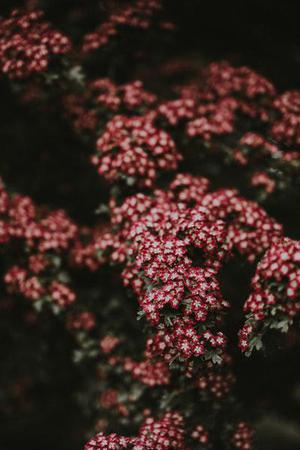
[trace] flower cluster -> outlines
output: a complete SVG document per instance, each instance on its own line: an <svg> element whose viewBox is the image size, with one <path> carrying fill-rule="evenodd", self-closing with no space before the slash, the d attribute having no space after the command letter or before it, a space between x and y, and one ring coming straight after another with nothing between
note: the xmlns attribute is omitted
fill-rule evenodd
<svg viewBox="0 0 300 450"><path fill-rule="evenodd" d="M293 320L299 314L300 310L299 294L300 290L300 242L287 238L276 240L266 253L259 263L252 281L252 291L244 306L244 310L247 318L246 323L239 333L240 340L239 344L242 351L251 352L252 348L261 348L261 338L268 329L274 329L286 331Z"/></svg>
<svg viewBox="0 0 300 450"><path fill-rule="evenodd" d="M208 190L209 189L210 183L208 179L204 177L193 176L187 173L178 173L174 178L170 184L169 187L176 201L184 203L189 206L193 206L197 203L199 203L201 199Z"/></svg>
<svg viewBox="0 0 300 450"><path fill-rule="evenodd" d="M138 80L122 85L116 85L111 79L97 79L90 83L90 87L93 97L95 97L95 101L96 105L115 112L122 110L130 112L130 111L134 111L136 115L139 110L144 110L154 104L156 100L156 96L152 93L145 90L142 81Z"/></svg>
<svg viewBox="0 0 300 450"><path fill-rule="evenodd" d="M196 148L201 144L201 154L205 148L221 156L226 164L233 164L237 163L245 167L248 173L248 187L260 188L258 195L264 192L265 197L279 190L296 183L299 176L299 120L299 91L289 91L277 97L274 86L266 79L247 67L234 67L226 62L212 64L200 72L196 81L174 88L180 97L175 100L162 102L155 110L155 116L159 123L176 128L176 132L183 128L185 136L184 143L189 142ZM241 137L241 129L247 131ZM252 132L259 129L262 133Z"/></svg>
<svg viewBox="0 0 300 450"><path fill-rule="evenodd" d="M101 340L99 345L101 350L105 355L110 354L119 343L121 341L116 336L106 335Z"/></svg>
<svg viewBox="0 0 300 450"><path fill-rule="evenodd" d="M94 51L108 44L112 38L118 35L122 27L141 29L143 30L149 28L152 22L154 15L162 9L161 0L134 0L134 2L128 2L112 12L108 18L94 31L85 35L82 47L84 53Z"/></svg>
<svg viewBox="0 0 300 450"><path fill-rule="evenodd" d="M180 98L180 99L168 101L158 106L157 112L158 116L164 117L170 125L174 126L178 125L181 121L190 119L194 118L196 110L196 104L194 99L190 98Z"/></svg>
<svg viewBox="0 0 300 450"><path fill-rule="evenodd" d="M92 271L95 271L109 261L111 250L114 247L116 238L106 225L95 229L82 228L79 235L70 251L70 261L73 266L80 268L85 267Z"/></svg>
<svg viewBox="0 0 300 450"><path fill-rule="evenodd" d="M90 330L94 328L96 324L95 316L92 312L88 311L78 311L70 313L67 317L67 328L71 330Z"/></svg>
<svg viewBox="0 0 300 450"><path fill-rule="evenodd" d="M237 252L247 257L252 263L282 235L282 227L255 203L240 197L236 191L226 189L207 193L208 183L206 179L178 174L170 184L169 192L156 191L152 197L141 194L127 198L122 205L116 206L115 202L111 202L112 223L119 228L119 239L115 240L114 258L127 263L122 275L125 286L131 286L137 296L142 313L156 329L155 333L147 339L146 356L151 359L162 357L165 361L170 362L177 358L188 359L214 353L221 355L226 341L220 327L222 314L227 310L229 304L222 296L218 280L216 276L226 260Z"/></svg>
<svg viewBox="0 0 300 450"><path fill-rule="evenodd" d="M123 449L140 450L148 449L151 450L189 450L185 442L188 436L194 441L201 445L201 448L206 448L211 442L210 433L204 425L198 423L190 432L185 429L185 422L181 414L177 412L167 412L159 421L151 417L147 418L140 428L138 436L134 437L127 437L118 435L114 433L107 435L103 433L99 433L90 440L85 446L85 450L119 450ZM239 422L236 425L231 437L230 448L234 449L249 450L253 449L253 432L246 422Z"/></svg>
<svg viewBox="0 0 300 450"><path fill-rule="evenodd" d="M275 187L275 181L270 178L267 173L262 171L257 171L259 172L254 172L251 178L251 186L255 187L260 188L265 192L269 194L270 194L274 191Z"/></svg>
<svg viewBox="0 0 300 450"><path fill-rule="evenodd" d="M102 407L108 409L113 407L117 405L118 403L118 393L116 390L112 389L108 389L102 393L99 400Z"/></svg>
<svg viewBox="0 0 300 450"><path fill-rule="evenodd" d="M128 232L128 228L137 221L145 214L155 205L155 201L151 197L141 193L132 196L126 197L121 205L117 205L116 201L112 198L110 202L111 221L113 226L120 228L124 232Z"/></svg>
<svg viewBox="0 0 300 450"><path fill-rule="evenodd" d="M9 291L20 294L26 298L35 302L42 300L63 309L75 301L75 294L66 280L59 280L61 272L61 263L62 253L68 251L71 245L76 239L78 228L70 219L63 210L49 212L37 207L29 197L17 195L9 195L1 183L0 189L1 205L0 235L2 242L6 244L5 255L8 259L6 265L6 272L4 276L4 280ZM21 246L21 251L18 257L17 264L11 264L9 256L16 245Z"/></svg>
<svg viewBox="0 0 300 450"><path fill-rule="evenodd" d="M205 355L222 355L226 339L220 329L223 314L230 305L222 296L217 276L225 261L236 253L246 256L252 263L282 237L282 227L254 202L241 198L235 190L221 190L207 193L209 182L204 178L178 174L170 184L167 192L157 190L151 197L141 193L127 198L119 207L114 199L110 203L112 224L116 229L114 235L108 232L96 234L92 241L76 242L71 254L75 264L95 270L101 265L109 260L126 264L122 275L125 286L131 286L137 295L141 312L155 328L155 332L147 339L146 356L150 361L158 357L170 362L178 358L185 360ZM216 386L215 391L221 392L227 381L213 375L205 381Z"/></svg>
<svg viewBox="0 0 300 450"><path fill-rule="evenodd" d="M45 290L37 276L30 276L26 270L20 267L16 266L12 266L5 274L4 280L7 285L10 292L19 293L23 295L26 298L34 301L39 299L45 295Z"/></svg>
<svg viewBox="0 0 300 450"><path fill-rule="evenodd" d="M0 70L12 79L17 79L24 78L36 73L42 72L46 70L52 58L57 55L61 55L66 53L70 50L71 46L69 38L53 28L49 23L43 20L43 12L39 11L34 11L26 13L19 10L14 10L9 18L0 20Z"/></svg>
<svg viewBox="0 0 300 450"><path fill-rule="evenodd" d="M116 181L119 179L125 179L128 184L136 183L140 186L151 187L160 170L165 171L176 169L178 162L181 158L172 139L165 131L155 128L151 120L141 116L129 117L118 115L107 123L104 133L98 138L97 145L98 154L93 157L92 161L98 168L98 172L110 181Z"/></svg>
<svg viewBox="0 0 300 450"><path fill-rule="evenodd" d="M76 130L98 133L97 153L92 159L100 174L113 183L125 178L129 185L137 184L140 188L152 186L160 171L176 169L179 161L186 157L184 150L187 143L196 148L201 144L201 154L206 149L221 156L224 162L243 166L248 175L245 180L260 199L297 182L300 164L296 134L298 129L298 91L290 91L278 97L272 84L267 80L245 66L236 68L226 63L214 63L201 72L196 84L182 86L176 89L181 96L175 100L169 100L159 103L157 96L145 90L140 80L118 85L110 78L100 78L90 82L83 96L66 95L64 100L64 104ZM184 145L176 147L171 137L174 131L184 129ZM139 123L136 127L143 128L142 144L135 127L134 122ZM154 149L148 138L153 138L156 133L158 141ZM294 145L295 149L286 150L286 144ZM243 122L244 134L239 133ZM287 131L285 123L290 123ZM252 131L260 128L260 132ZM274 137L278 143L274 144Z"/></svg>
<svg viewBox="0 0 300 450"><path fill-rule="evenodd" d="M163 450L168 450L170 449L183 450L187 449L184 443L184 422L182 416L176 412L167 413L158 421L152 418L148 418L142 426L138 437L135 443L135 450L139 448L149 448L149 450L161 448Z"/></svg>
<svg viewBox="0 0 300 450"><path fill-rule="evenodd" d="M201 370L200 374L195 377L195 385L198 390L206 395L209 394L217 399L221 399L225 397L232 391L235 381L235 377L232 371L232 362L231 358L227 354L223 358L223 365L215 365L210 362Z"/></svg>
<svg viewBox="0 0 300 450"><path fill-rule="evenodd" d="M99 433L89 441L85 446L85 450L115 450L128 449L132 449L133 439L128 437L120 436L114 433L108 435L104 435L103 433Z"/></svg>
<svg viewBox="0 0 300 450"><path fill-rule="evenodd" d="M141 382L149 386L164 385L168 384L170 380L170 372L168 366L164 363L160 361L152 364L147 360L140 362L136 362L129 358L125 358L124 363L124 370L132 374L133 379L139 380Z"/></svg>
<svg viewBox="0 0 300 450"><path fill-rule="evenodd" d="M242 97L252 99L261 96L274 96L276 92L274 86L265 78L261 76L254 71L245 66L236 68L225 62L213 63L206 69L204 74L205 82L209 90L219 97L226 97L234 94L238 94Z"/></svg>
<svg viewBox="0 0 300 450"><path fill-rule="evenodd" d="M59 307L64 308L68 306L74 302L76 297L74 292L67 286L66 285L56 281L53 281L50 286L50 295L54 302L54 303L58 305Z"/></svg>
<svg viewBox="0 0 300 450"><path fill-rule="evenodd" d="M191 437L199 443L203 445L208 444L209 442L209 434L208 432L203 425L200 424L195 427L195 428L192 432Z"/></svg>
<svg viewBox="0 0 300 450"><path fill-rule="evenodd" d="M296 146L300 146L300 91L287 91L282 95L277 98L274 102L275 108L281 113L281 117L273 124L271 131L273 138L279 141L289 145Z"/></svg>
<svg viewBox="0 0 300 450"><path fill-rule="evenodd" d="M168 412L159 421L151 417L147 418L141 427L137 437L130 438L113 434L105 436L102 432L98 434L85 445L85 450L114 450L125 449L140 450L144 449L155 450L159 449L164 450L186 450L187 448L184 443L184 424L182 416L176 412Z"/></svg>
<svg viewBox="0 0 300 450"><path fill-rule="evenodd" d="M227 237L230 247L247 257L250 262L254 260L270 247L273 241L282 235L282 226L273 219L255 202L250 201L240 197L236 191L230 190L220 190L215 192L209 193L203 198L201 204L210 210L209 220L221 219L228 224Z"/></svg>
<svg viewBox="0 0 300 450"><path fill-rule="evenodd" d="M102 132L107 122L116 114L123 114L128 116L146 113L155 103L157 99L156 95L146 90L143 85L143 81L137 80L124 84L118 85L112 79L106 78L98 78L88 83L84 91L76 94L68 93L62 96L62 105L65 112L65 116L72 125L73 129L81 136L83 135L93 139L96 134Z"/></svg>
<svg viewBox="0 0 300 450"><path fill-rule="evenodd" d="M187 135L191 137L198 136L207 141L218 135L231 134L235 131L237 116L241 113L251 117L258 117L263 121L269 121L268 111L260 103L260 98L264 97L268 98L270 104L275 94L275 90L271 83L255 72L246 67L236 68L227 63L213 63L201 73L199 86L181 87L181 98L174 101L164 103L158 107L158 115L164 117L172 125L177 125L179 121L185 120L187 124L186 129Z"/></svg>
<svg viewBox="0 0 300 450"><path fill-rule="evenodd" d="M150 359L157 357L162 357L166 362L171 363L178 358L185 360L194 357L208 356L210 354L217 354L216 350L220 351L222 352L226 342L224 334L219 331L215 335L211 332L198 333L196 328L197 322L194 321L185 317L180 318L175 318L172 323L172 328L163 325L159 327L159 331L153 337L148 339L146 354Z"/></svg>
<svg viewBox="0 0 300 450"><path fill-rule="evenodd" d="M18 195L9 196L2 185L0 188L2 192L3 206L1 216L1 233L3 242L7 242L12 239L23 239L28 247L37 250L41 255L31 260L33 266L40 264L44 266L42 254L51 251L62 251L68 249L71 242L75 239L77 232L77 227L69 218L63 210L58 210L48 213L42 210L37 209L30 197Z"/></svg>
<svg viewBox="0 0 300 450"><path fill-rule="evenodd" d="M251 450L253 447L253 432L252 430L247 423L243 422L241 422L237 424L232 437L232 442L234 449L240 450Z"/></svg>
<svg viewBox="0 0 300 450"><path fill-rule="evenodd" d="M236 148L233 153L233 160L238 164L242 166L247 166L251 169L250 176L250 185L259 188L268 195L274 192L276 188L281 188L285 185L291 185L298 179L300 162L299 153L295 150L287 151L279 147L277 143L275 144L271 134L266 138L260 134L252 132L246 132L240 139Z"/></svg>
<svg viewBox="0 0 300 450"><path fill-rule="evenodd" d="M222 348L226 342L221 332L206 334L197 330L198 326L203 327L205 323L210 321L212 316L218 316L219 312L227 308L228 304L222 297L218 283L214 275L214 268L193 267L192 260L188 254L188 246L194 246L200 249L207 258L217 255L222 259L224 251L222 249L224 238L223 227L221 223L212 224L206 220L205 214L201 213L196 214L189 210L180 211L177 206L166 199L164 203L160 203L162 197L159 196L158 204L152 207L149 212L141 217L140 221L135 222L125 235L134 239L135 244L129 248L129 255L136 248L135 264L129 263L123 273L125 284L131 284L138 296L139 302L143 312L151 323L159 328L157 335L149 340L147 346L147 353L154 355L158 352L169 362L177 352L184 358L203 355L205 346L209 346ZM142 272L144 280L136 276ZM182 234L183 240L177 237L178 232ZM154 230L161 235L152 234Z"/></svg>
<svg viewBox="0 0 300 450"><path fill-rule="evenodd" d="M249 164L250 161L259 161L264 158L272 158L276 159L281 156L281 152L277 145L269 141L262 136L256 133L248 132L242 136L239 141L238 146L234 154L234 157L238 164L243 165Z"/></svg>
<svg viewBox="0 0 300 450"><path fill-rule="evenodd" d="M213 136L233 133L234 128L235 112L238 107L238 103L233 99L228 99L226 98L214 103L198 107L194 119L188 122L187 127L187 135L191 137L197 136L202 138L207 141L210 141Z"/></svg>

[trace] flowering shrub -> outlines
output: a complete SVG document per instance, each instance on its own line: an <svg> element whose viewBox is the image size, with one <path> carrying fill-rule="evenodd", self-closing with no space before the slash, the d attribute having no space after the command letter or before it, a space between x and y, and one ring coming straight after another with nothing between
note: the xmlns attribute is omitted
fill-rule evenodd
<svg viewBox="0 0 300 450"><path fill-rule="evenodd" d="M85 440L84 450L117 449L147 450L238 449L248 450L256 448L251 422L257 420L257 406L249 408L242 393L245 358L255 350L272 354L296 332L300 311L300 245L276 203L296 195L300 168L300 91L279 92L267 78L244 66L238 67L223 61L195 68L195 77L182 76L183 60L172 61L162 42L161 51L165 64L151 64L157 58L146 44L159 29L167 34L177 26L167 16L164 1L107 2L105 13L96 21L80 8L71 10L61 33L46 18L48 13L35 9L47 1L27 1L23 10L14 10L0 21L0 72L15 106L46 121L46 128L54 126L54 139L40 151L41 159L52 168L52 162L67 149L63 169L66 175L56 198L51 192L56 189L56 174L52 174L50 194L44 191L42 177L30 175L24 186L22 177L10 176L8 155L0 188L1 309L21 316L26 326L53 328L53 341L61 339L66 342L65 359L72 361L70 373L77 376L74 397L88 424L78 439ZM83 183L96 208L87 218L83 198L73 205ZM124 45L130 46L142 32L145 37L145 50L142 42L137 43L131 55L123 54ZM66 136L58 142L55 128L66 130ZM74 32L76 20L82 21L81 37ZM164 77L173 70L178 75L174 83ZM33 380L17 381L26 390ZM95 24L88 31L84 25L86 20ZM0 392L7 403L13 397ZM104 59L110 70L99 64ZM3 407L5 414L15 409Z"/></svg>
<svg viewBox="0 0 300 450"><path fill-rule="evenodd" d="M22 14L19 10L14 10L9 18L1 21L0 28L0 63L1 71L12 79L17 78L23 78L47 70L50 60L56 55L62 55L70 51L71 45L69 38L58 31L52 28L50 24L42 20L43 15L43 11L35 11Z"/></svg>

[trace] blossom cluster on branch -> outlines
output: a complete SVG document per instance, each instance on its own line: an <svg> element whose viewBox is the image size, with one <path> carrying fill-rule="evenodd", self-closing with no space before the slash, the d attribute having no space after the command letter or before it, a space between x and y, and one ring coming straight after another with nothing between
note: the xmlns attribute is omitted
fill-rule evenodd
<svg viewBox="0 0 300 450"><path fill-rule="evenodd" d="M131 28L141 30L149 29L152 26L157 22L157 26L161 28L172 28L172 24L156 18L162 10L162 4L161 0L135 0L132 2L124 2L124 4L110 8L112 9L106 20L105 20L92 32L85 35L83 40L82 49L84 53L92 52L107 45L113 38L118 36L123 28Z"/></svg>
<svg viewBox="0 0 300 450"><path fill-rule="evenodd" d="M50 61L57 55L62 55L70 51L71 47L70 39L55 29L47 22L43 20L43 11L35 11L24 13L18 10L14 10L8 19L2 19L0 23L0 67L2 72L6 74L12 79L21 79L47 70Z"/></svg>

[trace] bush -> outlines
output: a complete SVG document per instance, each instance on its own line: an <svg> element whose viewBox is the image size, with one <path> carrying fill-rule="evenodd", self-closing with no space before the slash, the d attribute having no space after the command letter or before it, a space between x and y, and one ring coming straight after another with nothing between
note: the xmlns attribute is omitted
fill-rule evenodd
<svg viewBox="0 0 300 450"><path fill-rule="evenodd" d="M183 54L181 38L187 31L195 1L179 6L161 0L117 2L50 2L39 0L26 2L14 11L9 6L0 22L0 71L5 110L3 126L8 126L5 136L0 189L1 297L3 337L9 337L4 350L0 412L6 424L0 434L5 448L18 448L18 434L12 439L9 425L13 422L30 448L63 448L152 450L191 449L253 449L269 440L260 429L265 417L262 409L293 423L296 416L285 411L296 410L299 378L295 365L286 366L287 357L293 362L299 345L300 281L300 247L296 209L299 199L300 141L300 91L293 88L283 91L255 70L233 61L206 62L197 45L189 54Z"/></svg>

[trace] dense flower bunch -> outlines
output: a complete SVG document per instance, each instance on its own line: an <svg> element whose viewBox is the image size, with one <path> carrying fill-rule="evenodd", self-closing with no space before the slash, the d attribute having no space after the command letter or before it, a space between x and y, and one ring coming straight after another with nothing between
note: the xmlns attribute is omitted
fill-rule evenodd
<svg viewBox="0 0 300 450"><path fill-rule="evenodd" d="M197 147L199 143L212 152L218 152L227 162L240 164L249 170L248 182L251 187L258 188L266 197L278 189L283 189L287 183L295 183L299 174L299 91L289 91L278 97L274 87L268 80L246 67L233 67L226 62L212 64L200 73L196 82L181 86L176 89L180 97L175 100L165 102L158 106L156 114L159 121L163 120L173 127L184 124L185 138L192 139L193 145ZM249 130L243 135L239 134L241 128Z"/></svg>
<svg viewBox="0 0 300 450"><path fill-rule="evenodd" d="M60 308L64 308L75 301L75 294L66 281L60 280L63 276L61 266L61 257L64 252L68 251L77 234L77 227L62 210L48 212L38 208L29 197L18 195L9 195L1 183L0 189L1 205L1 219L0 223L2 244L6 244L4 254L7 258L6 264L7 268L4 278L8 290L22 295L26 298L38 304L47 302ZM14 251L14 246L21 246L21 251L18 257L18 262L10 263L10 253Z"/></svg>
<svg viewBox="0 0 300 450"><path fill-rule="evenodd" d="M153 181L158 176L157 170L174 170L185 155L184 150L188 142L197 148L200 143L213 153L219 153L228 163L241 165L248 173L248 185L267 196L296 182L299 172L299 156L297 139L289 137L288 133L296 137L298 126L297 99L298 91L288 92L281 97L276 97L276 90L269 81L245 67L235 68L226 63L220 63L211 65L202 72L196 85L177 87L180 98L159 103L155 95L144 89L140 80L118 86L109 79L99 79L90 83L90 98L94 105L92 109L83 109L79 107L76 124L81 127L88 127L99 130L100 136L97 143L98 152L93 159L98 168L99 173L110 181L114 181L116 169L129 184L136 183L141 187L153 185ZM134 142L133 121L140 119L141 134L148 135L150 126L158 130L166 144L155 143L162 160L155 164L146 160L145 150L148 155L150 150L153 156L153 145L145 147L145 143L136 142L134 153L125 148L127 158L125 162L123 152L116 153L113 158L103 154L102 144L108 133L117 135L117 122L125 135L129 133ZM170 151L166 141L171 142L175 127L183 127L185 131L184 145ZM276 137L275 129L279 129L284 120L288 120L293 124L286 133ZM241 135L239 129L244 121L249 131ZM284 101L286 97L291 105L290 109L280 106ZM142 115L134 118L134 111ZM226 137L223 143L219 141L222 136ZM133 166L139 166L140 170L134 170ZM131 168L126 169L126 164L131 164ZM97 126L94 118L99 117ZM106 120L102 120L104 111ZM135 173L134 178L129 172Z"/></svg>
<svg viewBox="0 0 300 450"><path fill-rule="evenodd" d="M216 365L211 362L206 363L206 365L202 368L201 372L194 377L195 385L199 393L213 398L222 399L227 397L233 389L235 382L235 376L232 370L232 360L229 355L224 354L223 361L221 365Z"/></svg>
<svg viewBox="0 0 300 450"><path fill-rule="evenodd" d="M230 190L221 190L206 195L202 201L202 205L206 207L210 210L210 220L223 219L228 225L228 240L231 247L242 255L245 255L250 262L254 260L270 247L274 239L282 235L282 226L273 219L256 203L240 197L236 191Z"/></svg>
<svg viewBox="0 0 300 450"><path fill-rule="evenodd" d="M96 270L100 267L109 262L111 251L115 244L116 237L106 225L94 229L84 228L80 229L80 232L73 246L70 250L70 263L76 267L85 267L92 271Z"/></svg>
<svg viewBox="0 0 300 450"><path fill-rule="evenodd" d="M85 450L126 449L130 449L134 450L145 449L153 450L157 449L166 450L176 449L181 450L186 450L187 448L184 443L183 419L179 413L175 412L165 414L159 421L149 417L141 427L137 437L131 438L120 436L113 434L106 436L101 433L97 435L86 444Z"/></svg>
<svg viewBox="0 0 300 450"><path fill-rule="evenodd" d="M204 139L210 141L213 136L233 133L238 113L241 112L249 117L258 118L263 121L269 121L268 110L266 106L262 106L259 99L263 97L267 99L267 106L271 107L272 101L275 94L275 90L271 83L253 71L246 67L235 68L225 62L211 64L201 75L199 84L180 88L181 99L167 103L159 107L158 112L166 118L171 125L176 125L179 118L187 121L186 131L189 136L200 136Z"/></svg>
<svg viewBox="0 0 300 450"><path fill-rule="evenodd" d="M232 442L234 446L235 450L236 449L248 450L252 448L253 442L253 433L248 424L243 422L241 422L237 424L237 425L232 438Z"/></svg>
<svg viewBox="0 0 300 450"><path fill-rule="evenodd" d="M159 421L151 417L147 418L140 429L138 437L127 437L114 434L104 435L103 433L99 433L86 444L85 450L97 450L114 449L119 450L123 449L140 450L145 449L154 450L158 449L165 450L188 450L190 447L185 444L189 437L193 441L202 444L200 448L210 448L210 434L204 426L199 424L195 426L194 430L186 432L183 417L177 412L167 412ZM248 424L244 422L240 422L236 426L231 438L232 449L251 450L253 441L253 433Z"/></svg>
<svg viewBox="0 0 300 450"><path fill-rule="evenodd" d="M204 214L195 214L194 223L190 221L194 215L188 211L181 212L176 206L171 204L170 212L163 203L162 208L154 207L149 213L134 224L128 235L134 236L137 254L134 266L130 263L123 273L125 285L130 282L139 297L139 302L143 312L151 323L156 326L160 324L158 334L148 344L148 352L164 354L164 358L169 361L178 353L184 358L203 355L206 344L216 348L224 346L225 340L221 332L205 334L205 322L209 322L210 315L216 315L228 305L222 298L218 284L214 276L214 270L210 268L192 267L192 260L188 257L187 246L192 245L202 249L208 256L218 253L218 248L223 245L222 224L217 225L206 222ZM146 281L136 277L135 273L143 273ZM175 236L180 232L185 236L185 241ZM202 332L197 331L196 324L202 323ZM165 323L169 308L171 315L168 320L169 323ZM224 252L219 250L220 258Z"/></svg>
<svg viewBox="0 0 300 450"><path fill-rule="evenodd" d="M300 283L300 242L292 240L288 238L275 241L259 263L252 281L252 291L244 306L245 312L248 318L245 325L240 332L240 346L243 351L250 351L255 347L259 349L261 346L261 338L268 329L278 329L282 331L286 331L300 311L299 295Z"/></svg>
<svg viewBox="0 0 300 450"><path fill-rule="evenodd" d="M119 179L125 179L128 184L136 183L141 186L151 187L159 169L164 171L176 169L178 162L181 158L172 139L165 131L155 128L151 120L143 117L129 117L117 115L107 124L104 132L97 141L97 148L99 153L93 157L92 161L98 168L99 174L104 175L108 180L113 181Z"/></svg>
<svg viewBox="0 0 300 450"><path fill-rule="evenodd" d="M117 450L122 449L132 448L132 439L124 436L119 436L114 433L107 436L106 437L103 433L99 433L86 444L85 450L106 450L113 449Z"/></svg>
<svg viewBox="0 0 300 450"><path fill-rule="evenodd" d="M106 125L116 114L130 116L144 113L153 107L157 99L156 95L146 90L142 81L138 80L131 82L119 85L108 78L98 78L88 83L85 90L79 94L68 93L62 96L62 105L68 120L76 132L80 135L88 135L93 145L95 134L102 134Z"/></svg>
<svg viewBox="0 0 300 450"><path fill-rule="evenodd" d="M147 360L140 362L135 362L130 358L126 358L124 362L124 370L131 373L133 378L138 380L147 385L151 386L168 384L170 379L170 375L169 370L167 365L160 361L156 363L152 364Z"/></svg>
<svg viewBox="0 0 300 450"><path fill-rule="evenodd" d="M61 251L66 250L76 235L77 231L77 227L67 216L63 210L59 210L48 213L44 212L42 208L38 209L30 197L18 195L9 195L2 184L0 185L1 205L1 229L2 241L5 243L17 238L24 239L28 248L35 247L41 254L52 250ZM33 270L39 271L39 258L34 264L34 259L32 259Z"/></svg>
<svg viewBox="0 0 300 450"><path fill-rule="evenodd" d="M9 18L0 20L0 67L2 72L6 74L12 79L18 79L28 77L33 74L46 71L50 61L55 56L67 53L71 47L70 39L55 29L47 22L43 20L43 11L23 12L19 10L14 10Z"/></svg>
<svg viewBox="0 0 300 450"><path fill-rule="evenodd" d="M281 113L281 117L273 124L271 132L273 137L277 140L281 142L286 143L290 145L299 147L300 143L300 91L287 91L282 95L275 100L274 105L277 110Z"/></svg>
<svg viewBox="0 0 300 450"><path fill-rule="evenodd" d="M148 418L142 426L140 430L140 434L135 445L136 449L141 448L158 449L160 446L162 450L172 449L185 450L186 448L184 444L184 433L183 429L184 423L182 416L176 412L166 413L160 421L156 421L152 418Z"/></svg>
<svg viewBox="0 0 300 450"><path fill-rule="evenodd" d="M296 183L298 178L300 163L297 139L298 121L297 105L298 91L287 92L281 96L276 96L275 88L268 80L246 67L233 67L227 63L214 63L200 73L197 81L192 84L174 87L174 91L181 96L177 99L160 102L156 95L146 90L140 80L119 85L106 78L101 78L90 82L84 94L86 99L70 95L66 96L64 102L75 128L83 131L87 130L99 136L97 144L98 153L93 157L93 161L98 168L99 173L105 176L111 183L116 177L116 173L130 185L136 183L140 187L153 185L154 180L163 170L174 170L180 161L186 158L185 149L192 146L194 154L200 145L199 156L203 154L204 149L212 154L219 154L226 163L242 166L246 174L246 182L260 197L265 197ZM149 127L153 127L152 136L155 128L165 144L155 143L148 146ZM135 145L129 148L125 139L124 149L108 135L124 135ZM135 138L134 121L139 121L140 134L146 135L142 143ZM172 152L167 143L178 139L178 129L184 132L181 145L171 144ZM109 138L110 155L104 153L102 146L107 143ZM154 163L149 154L156 157L160 156L161 160ZM282 126L287 121L293 125ZM118 134L117 122L121 130ZM123 149L117 153L116 148ZM241 135L240 129L245 130Z"/></svg>
<svg viewBox="0 0 300 450"><path fill-rule="evenodd" d="M219 97L226 97L226 96L238 93L242 97L249 99L251 99L261 95L267 95L271 96L275 94L274 86L266 79L247 67L234 68L226 62L221 63L212 63L205 72L206 83L209 89Z"/></svg>
<svg viewBox="0 0 300 450"><path fill-rule="evenodd" d="M144 109L155 103L156 97L153 93L149 92L144 89L142 81L138 80L121 85L116 85L111 79L98 79L91 82L90 87L93 96L96 96L95 101L98 106L113 111L125 110L129 112L134 110L136 112L139 108Z"/></svg>
<svg viewBox="0 0 300 450"><path fill-rule="evenodd" d="M188 206L194 206L204 195L208 191L210 184L209 180L204 177L198 177L185 173L178 173L174 178L170 184L169 187L176 201L184 203Z"/></svg>
<svg viewBox="0 0 300 450"><path fill-rule="evenodd" d="M179 175L169 184L172 190L167 193L158 190L153 198L140 194L125 200L124 205L118 206L112 203L112 222L120 228L119 240L115 240L118 261L124 261L124 242L130 242L125 253L128 262L122 275L125 285L130 285L137 295L142 314L158 330L147 341L146 354L149 359L161 357L169 363L178 357L183 360L201 356L216 358L221 354L226 340L220 329L221 317L230 304L222 296L218 280L216 276L226 260L235 252L245 255L252 263L282 235L282 228L255 203L241 198L235 191L223 190L207 193L208 181L201 178ZM196 192L199 192L199 200L192 208L188 207ZM187 203L174 201L183 193L182 199ZM184 190L180 191L182 185Z"/></svg>

